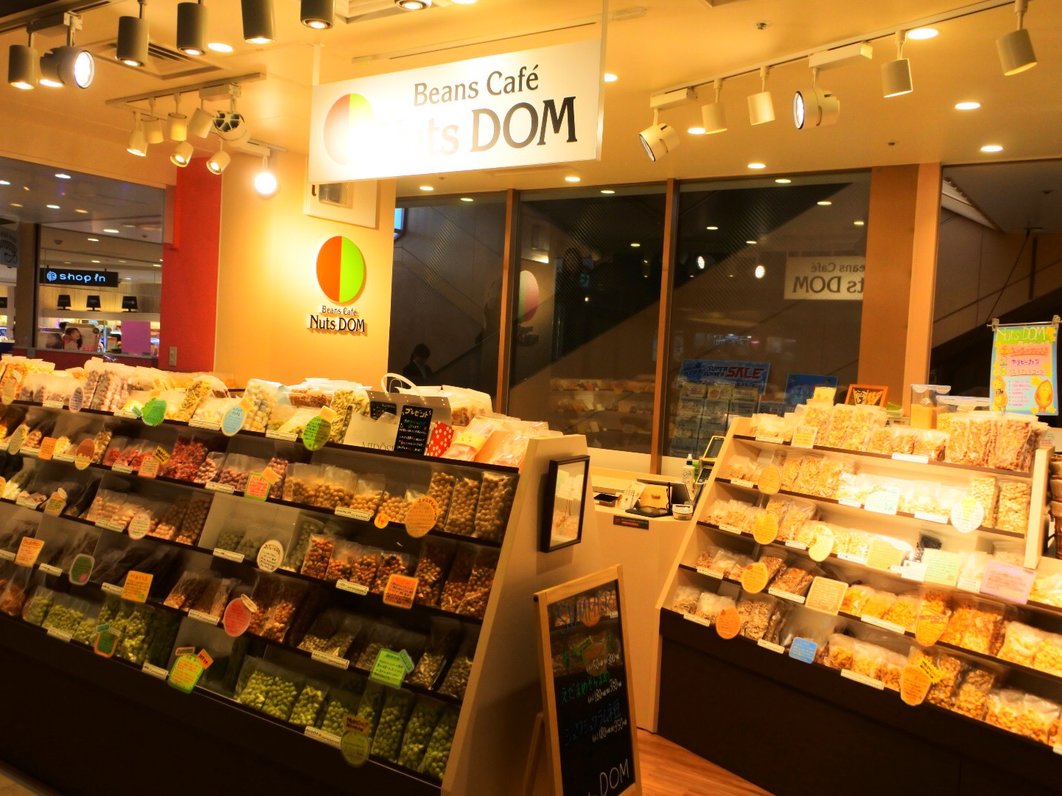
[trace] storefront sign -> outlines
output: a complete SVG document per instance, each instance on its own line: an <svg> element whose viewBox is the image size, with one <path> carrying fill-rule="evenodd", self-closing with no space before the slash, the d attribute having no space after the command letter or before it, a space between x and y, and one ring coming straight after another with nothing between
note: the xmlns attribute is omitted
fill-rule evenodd
<svg viewBox="0 0 1062 796"><path fill-rule="evenodd" d="M119 286L118 272L114 272L102 270L86 270L62 268L40 268L39 273L39 283L47 285L81 285L91 287L115 287Z"/></svg>
<svg viewBox="0 0 1062 796"><path fill-rule="evenodd" d="M721 381L728 382L737 386L753 386L763 393L769 377L770 364L765 362L720 360L684 360L681 366L680 377L690 382L709 383Z"/></svg>
<svg viewBox="0 0 1062 796"><path fill-rule="evenodd" d="M1058 319L1057 315L1052 323L998 326L994 331L992 353L990 394L992 398L992 408L996 410L1043 415L1058 415L1057 353Z"/></svg>
<svg viewBox="0 0 1062 796"><path fill-rule="evenodd" d="M784 299L791 300L862 300L864 287L865 257L833 257L788 257L786 263Z"/></svg>
<svg viewBox="0 0 1062 796"><path fill-rule="evenodd" d="M312 90L309 178L313 183L323 183L593 160L599 157L601 126L601 39L578 42L321 85Z"/></svg>

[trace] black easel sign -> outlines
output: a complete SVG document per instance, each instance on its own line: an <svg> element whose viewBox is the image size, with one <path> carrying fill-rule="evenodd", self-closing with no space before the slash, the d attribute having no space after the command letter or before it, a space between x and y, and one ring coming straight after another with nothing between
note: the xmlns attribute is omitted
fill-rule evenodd
<svg viewBox="0 0 1062 796"><path fill-rule="evenodd" d="M636 796L641 793L627 639L624 627L621 570L618 566L536 593L540 625L539 642L544 711L549 744L554 792L558 796Z"/></svg>

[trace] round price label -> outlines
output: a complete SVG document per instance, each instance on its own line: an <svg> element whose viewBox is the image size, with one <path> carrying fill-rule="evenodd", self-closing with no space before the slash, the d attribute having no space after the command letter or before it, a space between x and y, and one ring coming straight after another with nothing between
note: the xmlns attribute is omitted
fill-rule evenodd
<svg viewBox="0 0 1062 796"><path fill-rule="evenodd" d="M383 529L387 527L390 521L389 517L383 511L377 513L373 521L374 525L379 529Z"/></svg>
<svg viewBox="0 0 1062 796"><path fill-rule="evenodd" d="M413 501L406 513L405 526L407 534L415 538L423 537L435 526L438 520L438 504L434 499L428 496L423 496Z"/></svg>
<svg viewBox="0 0 1062 796"><path fill-rule="evenodd" d="M768 572L765 565L760 562L756 562L747 567L741 575L741 585L743 590L750 593L759 593L766 587L768 579Z"/></svg>
<svg viewBox="0 0 1062 796"><path fill-rule="evenodd" d="M75 453L74 463L77 470L86 470L92 462L95 455L95 443L93 439L84 439L78 446Z"/></svg>
<svg viewBox="0 0 1062 796"><path fill-rule="evenodd" d="M14 455L19 453L25 441L28 431L26 425L19 425L11 435L8 440L8 453Z"/></svg>
<svg viewBox="0 0 1062 796"><path fill-rule="evenodd" d="M77 554L71 563L68 574L68 579L71 584L76 585L85 585L89 581L95 562L94 557L88 554Z"/></svg>
<svg viewBox="0 0 1062 796"><path fill-rule="evenodd" d="M945 631L947 624L947 618L940 616L933 616L931 617L921 617L916 621L915 630L915 638L918 644L926 647L931 646L937 643Z"/></svg>
<svg viewBox="0 0 1062 796"><path fill-rule="evenodd" d="M157 398L153 398L144 405L141 416L144 423L149 426L157 426L161 424L165 418L166 404L164 400Z"/></svg>
<svg viewBox="0 0 1062 796"><path fill-rule="evenodd" d="M758 516L754 524L753 535L756 542L764 545L772 543L777 539L778 533L778 519L776 515L764 513Z"/></svg>
<svg viewBox="0 0 1062 796"><path fill-rule="evenodd" d="M922 704L928 694L931 684L929 676L917 666L906 666L901 673L900 692L901 698L904 703L911 706L916 706Z"/></svg>
<svg viewBox="0 0 1062 796"><path fill-rule="evenodd" d="M239 432L242 428L245 420L246 413L242 406L237 405L230 408L223 416L221 426L222 433L226 436L233 436Z"/></svg>
<svg viewBox="0 0 1062 796"><path fill-rule="evenodd" d="M319 416L310 419L303 429L301 437L304 445L309 451L317 451L324 447L330 438L331 434L331 424Z"/></svg>
<svg viewBox="0 0 1062 796"><path fill-rule="evenodd" d="M244 600L238 597L229 602L223 614L222 625L225 633L231 637L239 637L248 630L252 617L252 613Z"/></svg>
<svg viewBox="0 0 1062 796"><path fill-rule="evenodd" d="M835 538L833 533L828 527L820 524L816 530L815 540L809 549L808 554L811 559L816 562L821 562L826 560L832 552L835 544Z"/></svg>
<svg viewBox="0 0 1062 796"><path fill-rule="evenodd" d="M76 413L82 409L84 400L84 390L81 386L75 388L72 392L68 402L68 407L69 411Z"/></svg>
<svg viewBox="0 0 1062 796"><path fill-rule="evenodd" d="M113 657L117 649L117 645L119 638L118 634L108 629L96 634L94 640L93 647L95 654L108 658Z"/></svg>
<svg viewBox="0 0 1062 796"><path fill-rule="evenodd" d="M359 767L369 760L370 742L367 735L360 733L349 731L342 736L340 744L340 750L345 761L352 766Z"/></svg>
<svg viewBox="0 0 1062 796"><path fill-rule="evenodd" d="M736 608L728 607L721 612L718 616L715 623L715 628L718 635L724 639L732 639L740 633L741 627L741 620Z"/></svg>
<svg viewBox="0 0 1062 796"><path fill-rule="evenodd" d="M151 529L152 516L146 512L139 512L131 518L128 528L128 534L132 539L137 540L144 538Z"/></svg>
<svg viewBox="0 0 1062 796"><path fill-rule="evenodd" d="M284 546L277 540L271 540L265 542L260 548L257 555L257 566L261 569L267 572L273 572L278 569L284 558Z"/></svg>
<svg viewBox="0 0 1062 796"><path fill-rule="evenodd" d="M765 494L772 495L776 494L780 491L781 485L781 469L775 465L769 465L763 468L759 475L757 484L760 491Z"/></svg>
<svg viewBox="0 0 1062 796"><path fill-rule="evenodd" d="M985 513L983 504L971 495L966 495L957 503L953 506L950 518L952 526L961 533L969 533L981 527L985 518Z"/></svg>

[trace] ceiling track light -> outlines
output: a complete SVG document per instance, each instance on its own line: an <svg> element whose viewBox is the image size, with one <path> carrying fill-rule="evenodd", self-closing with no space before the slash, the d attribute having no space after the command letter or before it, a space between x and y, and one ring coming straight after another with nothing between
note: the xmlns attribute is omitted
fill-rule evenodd
<svg viewBox="0 0 1062 796"><path fill-rule="evenodd" d="M272 0L241 0L242 22L244 39L247 43L260 45L272 42L274 38L274 13Z"/></svg>
<svg viewBox="0 0 1062 796"><path fill-rule="evenodd" d="M139 16L123 16L119 18L118 36L116 50L116 57L121 63L134 68L141 68L147 63L149 48L149 36L148 23L145 17L146 0L138 0L139 6Z"/></svg>
<svg viewBox="0 0 1062 796"><path fill-rule="evenodd" d="M807 98L799 91L795 92L793 103L794 124L796 128L829 126L835 124L839 118L840 108L839 99L831 92L825 89L820 90L817 85L818 68L812 68L812 91Z"/></svg>
<svg viewBox="0 0 1062 796"><path fill-rule="evenodd" d="M302 24L313 29L322 30L332 28L334 21L334 0L301 0L300 9L300 17Z"/></svg>
<svg viewBox="0 0 1062 796"><path fill-rule="evenodd" d="M195 56L203 55L206 50L206 35L208 14L207 9L201 0L197 2L180 2L177 6L177 49L186 55Z"/></svg>
<svg viewBox="0 0 1062 796"><path fill-rule="evenodd" d="M701 106L702 124L705 134L713 134L725 132L727 128L725 109L721 101L722 79L714 80L715 98L713 102Z"/></svg>
<svg viewBox="0 0 1062 796"><path fill-rule="evenodd" d="M204 108L201 100L200 106L194 112L188 124L188 133L199 138L206 138L212 130L215 116L212 112L208 111Z"/></svg>
<svg viewBox="0 0 1062 796"><path fill-rule="evenodd" d="M219 150L215 153L207 160L206 167L212 174L221 175L231 162L231 155L223 149L224 142L221 138L219 145Z"/></svg>
<svg viewBox="0 0 1062 796"><path fill-rule="evenodd" d="M155 98L149 100L150 117L144 123L145 134L148 144L162 144L165 140L165 133L162 120L155 115Z"/></svg>
<svg viewBox="0 0 1062 796"><path fill-rule="evenodd" d="M255 191L263 198L270 198L276 193L278 186L278 182L276 176L270 169L270 163L271 151L267 151L263 158L262 170L257 173L254 178L253 183Z"/></svg>
<svg viewBox="0 0 1062 796"><path fill-rule="evenodd" d="M896 35L897 55L896 59L882 65L882 81L884 98L890 98L911 93L913 89L912 76L909 59L903 58L903 48L906 41L906 31L898 31Z"/></svg>
<svg viewBox="0 0 1062 796"><path fill-rule="evenodd" d="M171 141L178 142L184 142L187 140L188 128L188 120L186 116L180 112L180 93L174 94L175 106L175 110L168 117L168 136Z"/></svg>
<svg viewBox="0 0 1062 796"><path fill-rule="evenodd" d="M58 64L53 51L49 51L42 55L39 62L39 73L38 84L50 88L61 88L63 85L58 73Z"/></svg>
<svg viewBox="0 0 1062 796"><path fill-rule="evenodd" d="M74 44L74 32L81 29L81 17L72 13L65 13L61 24L67 28L67 44L53 49L40 57L38 84L48 87L55 88L69 85L84 89L92 85L95 73L95 64L93 56L87 49L78 47Z"/></svg>
<svg viewBox="0 0 1062 796"><path fill-rule="evenodd" d="M148 143L141 115L138 113L134 112L134 126L127 145L127 152L139 157L145 157L148 149Z"/></svg>
<svg viewBox="0 0 1062 796"><path fill-rule="evenodd" d="M185 140L178 143L170 157L170 162L174 165L180 168L187 167L193 157L194 149L191 143Z"/></svg>
<svg viewBox="0 0 1062 796"><path fill-rule="evenodd" d="M1022 26L1027 7L1027 0L1015 0L1015 11L1017 18L1017 28L996 40L997 49L1004 76L1012 76L1033 68L1038 63L1028 31Z"/></svg>
<svg viewBox="0 0 1062 796"><path fill-rule="evenodd" d="M432 0L395 0L395 5L405 10L415 11L429 8L432 4Z"/></svg>
<svg viewBox="0 0 1062 796"><path fill-rule="evenodd" d="M762 66L759 71L761 82L761 92L749 95L747 99L749 116L751 125L755 126L775 121L775 114L771 94L767 89L767 82L770 66Z"/></svg>
<svg viewBox="0 0 1062 796"><path fill-rule="evenodd" d="M22 90L31 90L35 88L39 79L39 64L37 52L33 47L33 33L28 31L28 41L27 45L15 44L9 46L8 73L8 82L12 87Z"/></svg>
<svg viewBox="0 0 1062 796"><path fill-rule="evenodd" d="M680 143L679 133L671 125L659 122L659 109L653 109L653 124L639 133L639 139L650 161L654 162L673 151Z"/></svg>

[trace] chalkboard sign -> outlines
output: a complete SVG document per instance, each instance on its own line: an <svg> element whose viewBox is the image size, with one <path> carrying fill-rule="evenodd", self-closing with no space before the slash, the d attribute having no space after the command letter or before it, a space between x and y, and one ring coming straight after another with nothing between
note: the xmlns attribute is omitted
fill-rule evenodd
<svg viewBox="0 0 1062 796"><path fill-rule="evenodd" d="M623 626L623 600L620 568L616 566L535 594L539 609L541 665L544 711L553 765L554 793L558 796L620 796L641 794L626 631Z"/></svg>
<svg viewBox="0 0 1062 796"><path fill-rule="evenodd" d="M411 405L406 404L401 408L394 450L401 452L424 454L428 441L434 411L431 407Z"/></svg>

